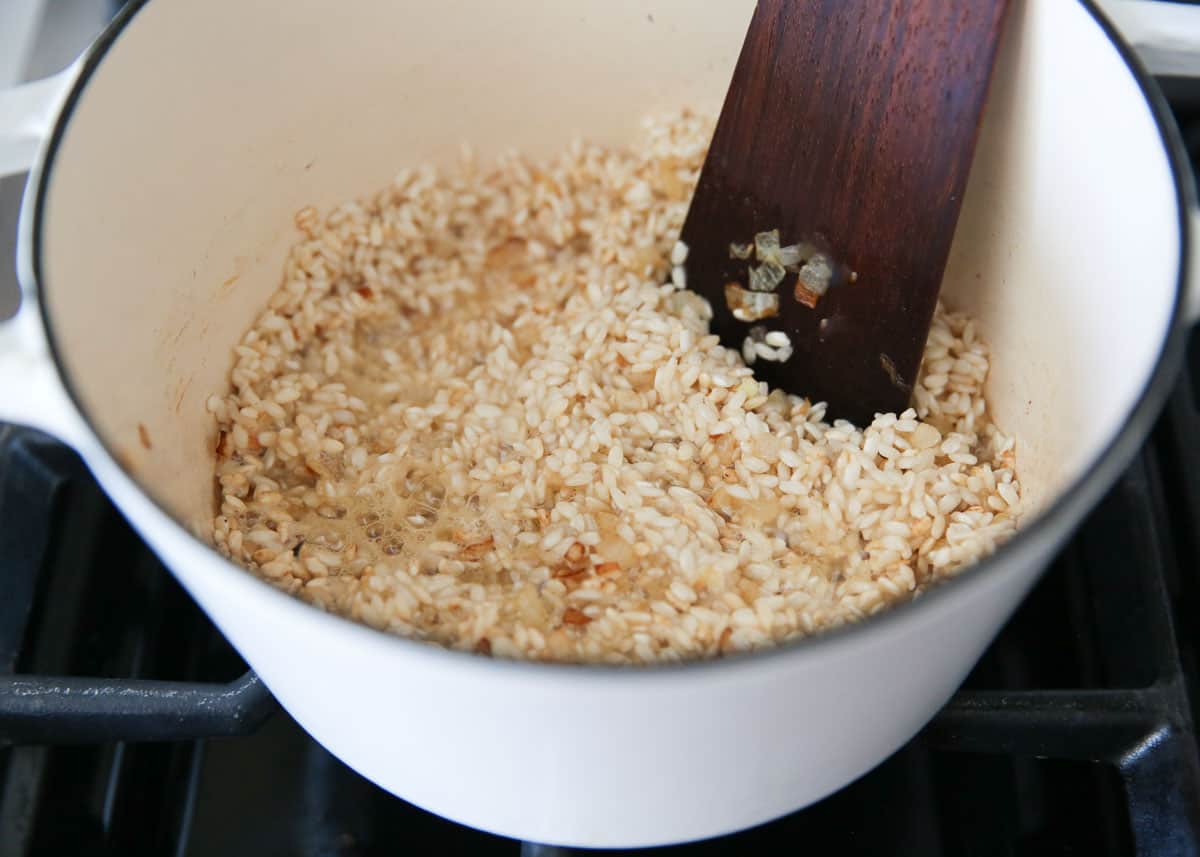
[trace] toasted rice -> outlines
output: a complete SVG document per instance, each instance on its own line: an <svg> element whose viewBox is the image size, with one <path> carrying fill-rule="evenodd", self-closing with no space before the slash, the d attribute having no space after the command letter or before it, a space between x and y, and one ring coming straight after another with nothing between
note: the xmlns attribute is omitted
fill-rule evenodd
<svg viewBox="0 0 1200 857"><path fill-rule="evenodd" d="M220 432L217 473L222 499L213 534L220 551L283 589L319 606L394 633L499 656L566 661L647 662L707 657L762 647L857 620L913 595L989 552L1016 528L1019 502L1014 443L991 423L984 395L989 353L970 318L938 308L910 411L878 416L868 428L824 420L825 406L769 389L707 329L711 311L704 299L668 285L673 250L709 139L710 122L687 113L647 123L645 144L625 150L580 143L542 165L510 154L483 168L466 153L456 170L407 169L372 199L344 204L324 218L307 208L295 220L304 237L288 256L282 285L236 350L231 392L208 401Z"/></svg>

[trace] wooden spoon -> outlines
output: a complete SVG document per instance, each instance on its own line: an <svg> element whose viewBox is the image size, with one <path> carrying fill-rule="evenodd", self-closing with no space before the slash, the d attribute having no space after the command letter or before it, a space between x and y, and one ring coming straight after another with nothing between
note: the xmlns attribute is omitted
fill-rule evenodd
<svg viewBox="0 0 1200 857"><path fill-rule="evenodd" d="M764 331L782 331L790 341L791 356L784 361L763 359L759 353L779 358L788 352L763 342L754 361L757 378L829 406L829 415L867 424L877 412L902 411L910 400L960 208L1007 4L1002 0L758 0L683 230L688 286L705 296L714 308L713 329L728 346L741 349L747 337L761 340ZM787 254L791 270L777 287L778 314L754 319L768 299L730 291L742 319L735 318L725 297L728 282L747 290L750 268L763 264L755 255L736 259L730 243L753 243L755 234L778 230L781 245L802 245ZM826 261L832 277L822 277Z"/></svg>

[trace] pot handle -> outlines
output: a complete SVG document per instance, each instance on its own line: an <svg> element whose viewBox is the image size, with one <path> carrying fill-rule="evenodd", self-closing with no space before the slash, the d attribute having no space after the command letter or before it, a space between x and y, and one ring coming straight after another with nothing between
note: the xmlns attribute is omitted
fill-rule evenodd
<svg viewBox="0 0 1200 857"><path fill-rule="evenodd" d="M123 740L175 740L244 734L255 730L278 706L253 671L227 684L210 684L22 675L0 677L0 747L13 744L72 743ZM38 303L31 293L32 271L23 250L29 243L21 235L18 268L24 290L18 315L0 322L0 421L28 425L55 435L78 450L88 436L87 427L59 379L42 323ZM27 171L35 164L77 70L76 64L51 77L0 91L0 177ZM27 208L20 219L23 231L30 221ZM28 187L24 206L30 205Z"/></svg>
<svg viewBox="0 0 1200 857"><path fill-rule="evenodd" d="M14 318L0 322L0 421L34 427L55 436L77 450L86 442L87 432L85 423L64 389L60 380L41 325L35 300L26 294L18 313Z"/></svg>
<svg viewBox="0 0 1200 857"><path fill-rule="evenodd" d="M0 747L8 745L101 743L115 741L173 741L252 734L279 706L255 673L249 671L227 684L63 677L19 676L0 677Z"/></svg>
<svg viewBox="0 0 1200 857"><path fill-rule="evenodd" d="M59 106L76 75L77 63L54 75L35 81L0 90L0 177L27 171L32 167L51 128Z"/></svg>
<svg viewBox="0 0 1200 857"><path fill-rule="evenodd" d="M85 436L82 420L59 381L40 320L37 302L25 284L20 310L14 318L0 321L0 421L29 425L55 435L76 448ZM40 80L0 90L0 177L27 171L35 164L61 103L76 75L78 62L61 72ZM33 279L23 252L19 250L18 266L21 283L31 284ZM27 229L28 217L21 217L21 230ZM17 246L22 249L29 243L20 239ZM27 192L25 206L30 205Z"/></svg>

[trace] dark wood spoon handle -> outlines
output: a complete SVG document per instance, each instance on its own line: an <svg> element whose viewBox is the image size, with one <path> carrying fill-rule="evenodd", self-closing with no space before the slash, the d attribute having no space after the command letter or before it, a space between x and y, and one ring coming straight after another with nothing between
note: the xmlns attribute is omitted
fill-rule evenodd
<svg viewBox="0 0 1200 857"><path fill-rule="evenodd" d="M749 241L756 232L779 228L784 245L815 237L827 243L830 254L857 278L831 288L812 309L793 298L794 273L779 287L780 315L757 323L788 333L795 352L787 362L757 362L756 374L773 385L829 403L830 415L865 423L877 412L904 409L910 398L959 213L1008 0L758 0L682 235L690 250L687 265L689 286L711 300L715 313L713 328L727 345L739 348L751 325L734 319L726 306L722 287L732 279L746 285L747 262L729 258L730 241Z"/></svg>

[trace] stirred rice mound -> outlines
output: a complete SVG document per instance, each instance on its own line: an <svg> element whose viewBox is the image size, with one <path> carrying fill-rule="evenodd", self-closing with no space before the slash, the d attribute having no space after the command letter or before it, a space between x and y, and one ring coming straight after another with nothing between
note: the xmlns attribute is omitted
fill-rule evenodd
<svg viewBox="0 0 1200 857"><path fill-rule="evenodd" d="M408 168L373 198L343 205L324 218L309 208L296 215L303 237L287 258L282 285L236 350L230 393L208 401L219 429L217 475L222 501L213 532L219 550L272 583L314 604L390 632L499 656L564 661L647 662L699 658L762 647L854 621L908 598L987 553L1016 528L1019 499L1014 443L991 423L984 395L989 353L970 319L938 307L910 411L879 416L866 428L825 420L825 408L758 383L740 355L707 333L711 309L701 297L670 285L671 257L712 129L708 121L686 113L647 123L644 144L625 149L578 143L544 164L509 155L482 166L465 152L457 168Z"/></svg>

